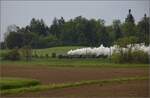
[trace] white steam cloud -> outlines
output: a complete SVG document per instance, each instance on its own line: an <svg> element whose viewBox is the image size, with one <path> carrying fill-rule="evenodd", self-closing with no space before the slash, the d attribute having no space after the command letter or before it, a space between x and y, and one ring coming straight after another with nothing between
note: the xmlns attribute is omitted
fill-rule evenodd
<svg viewBox="0 0 150 98"><path fill-rule="evenodd" d="M98 56L102 55L107 56L111 56L115 51L116 53L119 52L119 49L117 45L116 45L109 47L105 47L102 45L99 47L93 47L95 48L90 47L77 49L68 51L67 54L68 55L93 55ZM150 45L148 46L143 45L145 44L136 44L132 47L132 51L139 50L141 50L149 54L150 56ZM131 45L127 45L127 48L123 48L123 52L129 51L128 50Z"/></svg>

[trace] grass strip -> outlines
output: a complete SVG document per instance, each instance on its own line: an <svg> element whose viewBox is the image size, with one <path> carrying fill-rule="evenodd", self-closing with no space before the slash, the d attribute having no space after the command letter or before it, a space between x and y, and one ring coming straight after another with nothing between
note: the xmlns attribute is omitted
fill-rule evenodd
<svg viewBox="0 0 150 98"><path fill-rule="evenodd" d="M34 86L40 84L39 81L32 79L17 78L4 77L0 78L0 90L11 89L19 88L24 87Z"/></svg>
<svg viewBox="0 0 150 98"><path fill-rule="evenodd" d="M63 88L74 87L86 85L97 84L103 85L104 84L115 83L128 81L139 80L146 80L150 78L147 77L127 77L123 78L117 78L113 79L97 80L87 80L78 82L70 83L65 83L55 84L43 85L39 85L31 87L26 87L14 89L3 90L2 89L1 94L14 94L28 92L43 91L43 90L58 89Z"/></svg>
<svg viewBox="0 0 150 98"><path fill-rule="evenodd" d="M40 66L49 67L80 67L78 68L82 67L84 68L89 67L94 68L92 67L99 68L149 68L149 64L127 64L129 63L125 64L117 64L113 63L108 59L103 59L97 58L93 59L88 58L84 59L66 59L50 58L44 58L34 59L33 57L32 61L26 62L28 61L22 60L18 61L14 61L2 60L0 63L1 63L0 66L22 66L27 67L31 66L35 67L39 66L42 67Z"/></svg>

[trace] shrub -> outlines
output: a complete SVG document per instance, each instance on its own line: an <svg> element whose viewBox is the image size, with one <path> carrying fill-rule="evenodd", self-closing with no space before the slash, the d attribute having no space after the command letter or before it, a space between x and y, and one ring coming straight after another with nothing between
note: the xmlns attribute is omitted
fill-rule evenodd
<svg viewBox="0 0 150 98"><path fill-rule="evenodd" d="M47 54L44 55L46 56L44 57L49 58L49 55Z"/></svg>
<svg viewBox="0 0 150 98"><path fill-rule="evenodd" d="M111 58L114 63L149 63L149 58L148 53L144 52L140 50L136 50L132 52L130 51L126 52L122 54L120 53L113 53L112 57Z"/></svg>
<svg viewBox="0 0 150 98"><path fill-rule="evenodd" d="M41 54L37 55L40 57L38 58L43 58L43 55Z"/></svg>
<svg viewBox="0 0 150 98"><path fill-rule="evenodd" d="M21 57L19 53L18 49L14 49L10 51L2 54L2 56L1 54L2 60L10 60L15 61L16 60L20 60Z"/></svg>
<svg viewBox="0 0 150 98"><path fill-rule="evenodd" d="M136 50L138 51L134 51L132 54L132 58L133 56L132 60L133 62L140 63L149 63L149 58L148 53L144 52L140 50Z"/></svg>
<svg viewBox="0 0 150 98"><path fill-rule="evenodd" d="M56 53L52 53L52 58L56 58Z"/></svg>
<svg viewBox="0 0 150 98"><path fill-rule="evenodd" d="M35 51L34 56L36 58L38 58L38 55Z"/></svg>
<svg viewBox="0 0 150 98"><path fill-rule="evenodd" d="M59 59L63 58L63 55L59 54L58 57Z"/></svg>
<svg viewBox="0 0 150 98"><path fill-rule="evenodd" d="M20 53L22 57L23 58L24 58L28 61L32 59L32 50L31 46L27 46L29 45L25 46L20 49Z"/></svg>
<svg viewBox="0 0 150 98"><path fill-rule="evenodd" d="M124 59L123 61L123 58L120 53L113 53L111 57L112 61L115 63L123 63Z"/></svg>
<svg viewBox="0 0 150 98"><path fill-rule="evenodd" d="M40 54L37 54L37 58L40 58Z"/></svg>

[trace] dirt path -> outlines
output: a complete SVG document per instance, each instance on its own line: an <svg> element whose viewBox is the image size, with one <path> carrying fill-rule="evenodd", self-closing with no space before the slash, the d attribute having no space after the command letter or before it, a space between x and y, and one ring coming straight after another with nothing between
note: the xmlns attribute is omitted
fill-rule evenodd
<svg viewBox="0 0 150 98"><path fill-rule="evenodd" d="M148 69L144 68L51 68L41 67L43 68L37 67L32 67L14 66L3 66L5 65L1 66L1 75L2 77L6 76L11 77L18 77L31 78L39 80L43 83L46 84L51 82L53 83L70 82L74 82L84 80L102 79L116 78L119 77L137 76L148 76Z"/></svg>

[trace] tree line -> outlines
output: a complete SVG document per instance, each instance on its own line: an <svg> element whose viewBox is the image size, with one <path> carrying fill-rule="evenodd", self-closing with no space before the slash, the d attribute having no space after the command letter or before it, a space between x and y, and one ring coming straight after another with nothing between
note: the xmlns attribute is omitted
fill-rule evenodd
<svg viewBox="0 0 150 98"><path fill-rule="evenodd" d="M104 46L108 46L112 45L119 39L126 37L126 38L131 37L135 37L138 41L138 43L144 43L148 46L150 41L149 38L149 24L150 18L146 16L146 13L141 20L136 24L133 16L130 9L124 22L122 24L120 20L117 19L113 21L112 25L107 26L105 25L105 21L102 19L88 19L84 17L80 16L74 18L67 21L62 17L60 19L56 18L54 18L54 19L51 26L47 26L43 20L44 19L36 19L34 18L31 20L29 25L20 28L19 26L13 25L8 26L6 35L4 41L5 42L1 42L1 48L10 48L8 49L17 48L21 48L25 46L29 46L32 48L44 48L56 46L71 45L92 46L90 47L100 46L102 43Z"/></svg>

